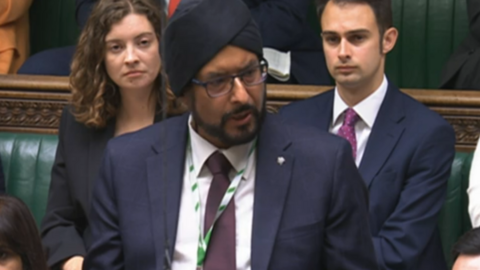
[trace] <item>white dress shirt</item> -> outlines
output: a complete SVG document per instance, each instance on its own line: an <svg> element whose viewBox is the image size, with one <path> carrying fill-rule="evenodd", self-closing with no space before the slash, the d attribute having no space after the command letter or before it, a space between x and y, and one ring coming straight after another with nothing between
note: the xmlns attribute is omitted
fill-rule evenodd
<svg viewBox="0 0 480 270"><path fill-rule="evenodd" d="M199 184L200 200L200 218L194 209L194 195L191 190L191 182L187 162L185 164L183 184L175 247L172 265L172 270L196 270L198 240L199 236L199 225L203 231L205 207L209 188L213 177L208 168L204 165L206 161L215 151L219 151L224 154L231 164L233 168L230 174L231 181L236 173L245 168L247 161L246 157L253 143L236 146L226 149L219 149L201 137L189 124L189 129L192 149L192 153L193 164L195 169L194 174L197 178ZM256 165L256 151L251 156L251 157L243 177L237 190L234 196L235 202L236 232L236 256L237 270L249 270L251 267L251 241L254 197L254 188ZM188 122L191 123L191 115Z"/></svg>
<svg viewBox="0 0 480 270"><path fill-rule="evenodd" d="M480 140L479 140L476 147L471 165L471 168L469 178L469 186L467 190L469 198L469 204L468 208L470 217L472 223L472 227L475 228L480 226L480 150L479 148L480 144Z"/></svg>
<svg viewBox="0 0 480 270"><path fill-rule="evenodd" d="M367 142L379 110L386 94L388 87L388 82L385 76L384 77L382 83L379 88L359 103L353 107L354 111L360 116L355 126L355 132L357 144L357 153L355 162L358 167L364 154ZM329 131L334 134L337 134L343 123L344 119L345 110L348 109L348 105L343 100L340 96L336 87L334 93L333 117Z"/></svg>
<svg viewBox="0 0 480 270"><path fill-rule="evenodd" d="M168 16L168 9L170 1L171 0L166 0L164 1L165 3L165 12ZM165 25L164 27L166 27Z"/></svg>

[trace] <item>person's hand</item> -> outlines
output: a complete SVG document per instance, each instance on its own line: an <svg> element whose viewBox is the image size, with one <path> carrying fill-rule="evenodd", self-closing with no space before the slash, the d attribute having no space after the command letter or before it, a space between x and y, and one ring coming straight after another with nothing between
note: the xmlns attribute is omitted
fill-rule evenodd
<svg viewBox="0 0 480 270"><path fill-rule="evenodd" d="M65 262L63 265L62 270L81 270L83 264L84 258L80 256L75 256L65 261Z"/></svg>

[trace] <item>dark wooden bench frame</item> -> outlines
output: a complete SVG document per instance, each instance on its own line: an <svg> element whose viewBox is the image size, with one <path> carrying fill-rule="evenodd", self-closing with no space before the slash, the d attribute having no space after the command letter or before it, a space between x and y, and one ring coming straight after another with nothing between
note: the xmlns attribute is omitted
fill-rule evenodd
<svg viewBox="0 0 480 270"><path fill-rule="evenodd" d="M67 77L12 75L0 75L0 131L56 134L62 110L67 103L70 96L69 81ZM456 147L458 151L471 151L475 148L480 132L480 91L436 90L412 89L401 89L406 93L442 115L455 129L457 141ZM269 108L275 110L290 102L304 99L318 94L333 88L330 86L268 85L267 95Z"/></svg>

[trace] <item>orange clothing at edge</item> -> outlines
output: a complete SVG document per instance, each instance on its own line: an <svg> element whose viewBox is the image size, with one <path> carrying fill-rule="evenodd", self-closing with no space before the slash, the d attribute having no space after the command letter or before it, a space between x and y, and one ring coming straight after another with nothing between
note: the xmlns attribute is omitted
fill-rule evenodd
<svg viewBox="0 0 480 270"><path fill-rule="evenodd" d="M29 8L33 0L1 0L0 3L0 74L12 74L17 72L17 71L29 55Z"/></svg>

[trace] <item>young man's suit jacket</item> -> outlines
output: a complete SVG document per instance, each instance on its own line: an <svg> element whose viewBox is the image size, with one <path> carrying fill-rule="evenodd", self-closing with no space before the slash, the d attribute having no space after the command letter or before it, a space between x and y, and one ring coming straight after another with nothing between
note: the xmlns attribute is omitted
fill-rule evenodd
<svg viewBox="0 0 480 270"><path fill-rule="evenodd" d="M346 142L332 135L307 127L295 127L284 125L277 115L267 114L258 138L253 217L251 256L251 268L257 270L326 269L377 269L368 223L368 208L366 188L353 161L350 148ZM184 174L188 114L172 118L138 132L113 139L109 142L99 178L94 191L91 214L92 244L85 261L84 269L127 269L138 270L163 269L166 238L170 244L170 254L173 254ZM279 165L278 157L283 157L285 162ZM193 223L192 230L199 229Z"/></svg>
<svg viewBox="0 0 480 270"><path fill-rule="evenodd" d="M443 118L390 84L371 131L363 157L360 163L359 170L369 190L371 231L380 269L397 270L447 270L442 250L439 232L437 227L438 215L444 202L451 165L454 155L455 136L452 128ZM309 99L288 105L280 111L285 120L320 128L328 132L332 120L334 91L332 90Z"/></svg>

